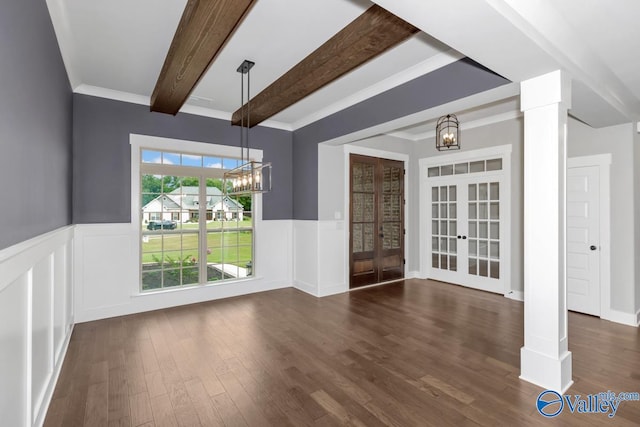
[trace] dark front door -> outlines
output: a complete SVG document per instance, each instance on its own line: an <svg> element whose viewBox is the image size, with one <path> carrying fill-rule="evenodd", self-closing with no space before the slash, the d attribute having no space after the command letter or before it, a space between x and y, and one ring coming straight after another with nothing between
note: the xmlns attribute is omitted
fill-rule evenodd
<svg viewBox="0 0 640 427"><path fill-rule="evenodd" d="M351 154L350 160L350 288L403 278L404 276L404 162Z"/></svg>

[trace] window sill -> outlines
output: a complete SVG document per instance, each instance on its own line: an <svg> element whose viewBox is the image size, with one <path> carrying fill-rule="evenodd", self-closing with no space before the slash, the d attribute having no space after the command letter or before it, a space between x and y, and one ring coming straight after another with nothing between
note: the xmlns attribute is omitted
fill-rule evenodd
<svg viewBox="0 0 640 427"><path fill-rule="evenodd" d="M211 282L203 284L197 284L179 287L169 288L165 288L154 290L150 290L142 292L140 291L135 292L130 296L135 297L144 297L153 295L164 294L194 290L212 288L230 285L236 285L245 283L249 283L262 280L264 278L260 276L253 276L253 277L235 280L231 280Z"/></svg>

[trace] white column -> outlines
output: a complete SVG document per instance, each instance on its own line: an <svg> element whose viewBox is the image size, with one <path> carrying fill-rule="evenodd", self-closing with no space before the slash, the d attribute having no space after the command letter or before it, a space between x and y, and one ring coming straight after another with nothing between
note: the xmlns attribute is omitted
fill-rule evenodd
<svg viewBox="0 0 640 427"><path fill-rule="evenodd" d="M571 81L563 71L557 71L521 82L521 109L524 113L525 127L524 136L524 345L521 350L521 373L520 378L545 388L562 393L573 383L571 376L572 369L571 354L568 350L566 288L566 162L567 114L571 101Z"/></svg>

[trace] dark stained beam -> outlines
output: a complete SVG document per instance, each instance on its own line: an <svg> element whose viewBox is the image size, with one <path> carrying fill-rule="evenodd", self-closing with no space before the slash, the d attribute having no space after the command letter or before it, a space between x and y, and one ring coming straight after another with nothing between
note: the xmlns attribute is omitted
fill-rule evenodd
<svg viewBox="0 0 640 427"><path fill-rule="evenodd" d="M241 22L256 0L189 0L184 11L158 79L151 98L151 111L166 113L175 115L186 101L190 94Z"/></svg>
<svg viewBox="0 0 640 427"><path fill-rule="evenodd" d="M251 100L251 128L278 113L347 73L400 43L420 30L377 5L373 5L348 25ZM232 125L239 125L243 106L232 115Z"/></svg>

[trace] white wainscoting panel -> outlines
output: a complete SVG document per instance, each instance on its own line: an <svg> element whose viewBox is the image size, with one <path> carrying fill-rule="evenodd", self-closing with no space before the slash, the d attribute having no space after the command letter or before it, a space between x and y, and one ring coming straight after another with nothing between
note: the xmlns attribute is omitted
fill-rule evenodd
<svg viewBox="0 0 640 427"><path fill-rule="evenodd" d="M318 290L317 296L325 296L348 291L349 254L345 252L345 242L347 238L347 233L345 229L345 221L339 220L323 220L318 222L318 255L317 259L318 265Z"/></svg>
<svg viewBox="0 0 640 427"><path fill-rule="evenodd" d="M294 250L293 261L293 286L298 289L315 296L318 296L318 221L310 220L293 220L293 246Z"/></svg>
<svg viewBox="0 0 640 427"><path fill-rule="evenodd" d="M182 305L270 290L292 286L292 220L274 220L272 221L257 221L256 226L256 260L255 267L256 277L232 282L227 282L145 293L139 292L139 235L131 224L76 224L75 259L74 266L76 295L75 314L76 322L83 322Z"/></svg>
<svg viewBox="0 0 640 427"><path fill-rule="evenodd" d="M10 426L39 426L43 424L71 334L74 320L72 303L73 295L71 263L73 248L73 227L69 226L26 241L0 251L0 311L2 318L0 325L0 424Z"/></svg>

